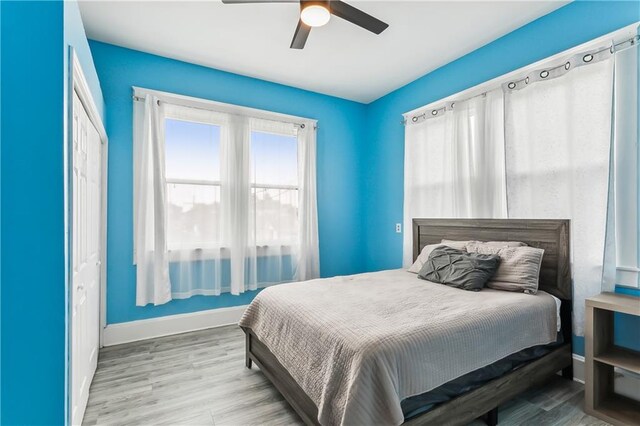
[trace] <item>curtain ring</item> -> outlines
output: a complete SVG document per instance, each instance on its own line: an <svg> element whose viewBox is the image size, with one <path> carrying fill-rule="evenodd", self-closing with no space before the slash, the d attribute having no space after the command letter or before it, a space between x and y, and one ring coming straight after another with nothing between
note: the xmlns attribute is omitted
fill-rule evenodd
<svg viewBox="0 0 640 426"><path fill-rule="evenodd" d="M528 84L529 82L529 77L527 76L524 81L525 81L525 84Z"/></svg>
<svg viewBox="0 0 640 426"><path fill-rule="evenodd" d="M432 110L432 115L435 116L438 114L438 110Z"/></svg>
<svg viewBox="0 0 640 426"><path fill-rule="evenodd" d="M412 117L412 122L415 123L418 121L418 117L417 116L413 116L415 117Z"/></svg>
<svg viewBox="0 0 640 426"><path fill-rule="evenodd" d="M450 107L452 108L450 109L453 109L455 105L455 102L452 102Z"/></svg>
<svg viewBox="0 0 640 426"><path fill-rule="evenodd" d="M591 54L587 54L583 56L583 61L587 63L592 61L593 59L593 55Z"/></svg>
<svg viewBox="0 0 640 426"><path fill-rule="evenodd" d="M565 70L569 70L571 66L571 64L568 60L564 66Z"/></svg>
<svg viewBox="0 0 640 426"><path fill-rule="evenodd" d="M515 82L512 82L508 83L508 88L510 89L514 89L516 87L516 83Z"/></svg>
<svg viewBox="0 0 640 426"><path fill-rule="evenodd" d="M540 76L541 78L545 78L549 76L549 72L546 70L542 70L544 71L540 72Z"/></svg>
<svg viewBox="0 0 640 426"><path fill-rule="evenodd" d="M303 129L305 128L305 124L303 122L301 125L300 123L300 128Z"/></svg>

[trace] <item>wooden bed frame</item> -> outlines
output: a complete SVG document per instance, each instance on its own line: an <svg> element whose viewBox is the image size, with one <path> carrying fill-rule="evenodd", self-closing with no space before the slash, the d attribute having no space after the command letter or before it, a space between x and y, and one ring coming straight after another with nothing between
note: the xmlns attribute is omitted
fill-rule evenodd
<svg viewBox="0 0 640 426"><path fill-rule="evenodd" d="M463 425L481 417L490 425L497 425L498 406L531 387L541 384L560 371L565 378L573 379L571 338L572 326L572 294L570 264L569 220L491 219L413 219L413 255L414 261L424 246L429 244L440 243L442 239L457 240L502 241L520 241L545 250L541 268L539 288L562 300L561 311L562 333L565 343L548 354L450 401L438 405L430 411L405 421L404 425ZM246 367L251 368L253 361L278 390L307 425L317 425L317 407L264 343L248 328L242 328L246 335Z"/></svg>

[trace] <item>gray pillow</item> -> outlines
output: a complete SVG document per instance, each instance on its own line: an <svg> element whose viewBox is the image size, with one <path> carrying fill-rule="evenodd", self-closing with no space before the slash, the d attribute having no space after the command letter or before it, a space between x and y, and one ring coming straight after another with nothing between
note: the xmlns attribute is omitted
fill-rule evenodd
<svg viewBox="0 0 640 426"><path fill-rule="evenodd" d="M436 244L426 245L422 250L416 260L408 270L408 271L413 273L418 274L434 248L441 246L446 246L461 250L465 250L467 242L465 241L447 241L447 243L444 239L442 243Z"/></svg>
<svg viewBox="0 0 640 426"><path fill-rule="evenodd" d="M444 284L449 286L466 290L477 291L481 290L497 270L501 259L498 255L488 254L468 253L464 251L445 246L439 246L433 250L419 272L418 277L433 282Z"/></svg>

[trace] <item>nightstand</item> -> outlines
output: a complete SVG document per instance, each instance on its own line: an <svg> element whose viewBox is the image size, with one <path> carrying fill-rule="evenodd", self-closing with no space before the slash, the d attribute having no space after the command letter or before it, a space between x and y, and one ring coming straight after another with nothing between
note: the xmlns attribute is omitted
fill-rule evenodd
<svg viewBox="0 0 640 426"><path fill-rule="evenodd" d="M640 425L640 402L628 398L614 392L614 368L620 368L640 375L640 352L629 350L615 345L613 341L614 331L614 313L618 312L633 315L640 316L640 298L610 293L603 293L586 300L585 339L585 409L587 413L615 425Z"/></svg>

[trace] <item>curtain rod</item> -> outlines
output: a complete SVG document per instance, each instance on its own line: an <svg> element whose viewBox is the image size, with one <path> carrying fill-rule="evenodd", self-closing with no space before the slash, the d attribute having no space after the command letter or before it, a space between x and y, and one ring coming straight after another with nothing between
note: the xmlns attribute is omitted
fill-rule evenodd
<svg viewBox="0 0 640 426"><path fill-rule="evenodd" d="M158 107L162 101L163 102L171 105L175 105L187 108L192 108L212 112L217 112L230 115L243 117L247 117L247 115L216 111L215 109L206 108L202 107L188 105L184 105L179 103L173 103L165 101L158 99L157 101ZM268 118L261 118L259 119L287 124L291 124L300 128L303 129L306 127L306 123L297 123L292 121L288 121ZM135 95L132 96L133 101L138 101L142 102L146 98ZM313 127L314 131L318 129L318 126L316 123Z"/></svg>
<svg viewBox="0 0 640 426"><path fill-rule="evenodd" d="M416 123L421 119L427 119L427 112L430 112L434 117L445 111L452 109L455 103L467 101L474 98L482 96L486 96L487 92L498 89L506 83L498 83L495 87L465 98L447 102L442 106L413 116L410 121L406 119L402 119L400 122L404 125ZM634 46L640 42L640 35L637 35L617 43L613 44L609 47L605 47L591 53L584 55L583 60L587 63L592 61L594 56L606 51L610 50L612 54ZM525 75L523 78L512 80L507 84L510 89L516 88L517 84L529 79ZM557 66L545 69L547 72L555 70L566 66L564 62ZM627 44L629 46L623 46Z"/></svg>

